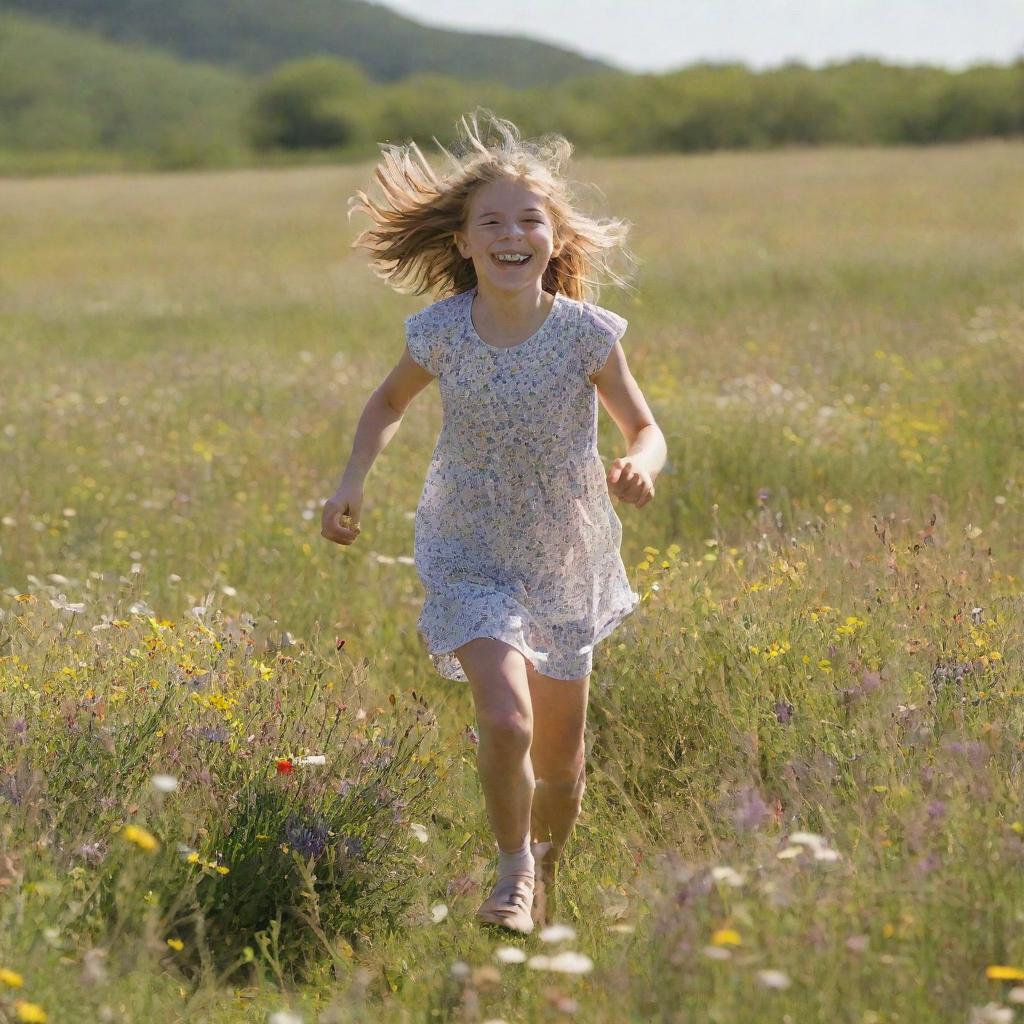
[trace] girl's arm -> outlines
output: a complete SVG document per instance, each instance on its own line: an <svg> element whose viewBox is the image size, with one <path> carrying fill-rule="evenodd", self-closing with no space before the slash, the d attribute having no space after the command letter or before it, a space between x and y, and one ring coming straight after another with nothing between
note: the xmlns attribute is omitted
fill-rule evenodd
<svg viewBox="0 0 1024 1024"><path fill-rule="evenodd" d="M349 458L337 487L323 507L321 535L326 539L345 545L351 544L359 534L359 522L363 499L363 484L376 458L398 431L404 414L414 397L434 378L413 359L406 347L399 361L368 399L358 421Z"/></svg>
<svg viewBox="0 0 1024 1024"><path fill-rule="evenodd" d="M655 481L667 459L667 447L663 433L657 425L645 398L630 371L621 344L616 342L603 368L590 378L597 388L601 402L618 426L627 444L627 456L616 459L609 468L607 478L610 493L628 503L641 507L653 498Z"/></svg>

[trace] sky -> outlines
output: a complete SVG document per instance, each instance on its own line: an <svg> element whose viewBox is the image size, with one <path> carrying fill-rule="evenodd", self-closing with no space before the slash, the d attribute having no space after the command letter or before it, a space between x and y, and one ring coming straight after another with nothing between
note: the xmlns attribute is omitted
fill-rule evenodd
<svg viewBox="0 0 1024 1024"><path fill-rule="evenodd" d="M793 58L813 66L854 56L874 56L898 63L929 63L958 69L984 61L1004 63L1024 54L1024 0L388 0L384 5L426 24L450 28L527 36L554 43L634 72L661 72L701 60L740 60L754 68L773 67Z"/></svg>

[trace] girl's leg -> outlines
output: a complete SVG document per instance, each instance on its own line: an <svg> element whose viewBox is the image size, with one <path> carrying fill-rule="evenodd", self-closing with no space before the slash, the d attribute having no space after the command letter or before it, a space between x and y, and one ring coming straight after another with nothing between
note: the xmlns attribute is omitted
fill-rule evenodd
<svg viewBox="0 0 1024 1024"><path fill-rule="evenodd" d="M537 916L549 921L555 912L554 885L558 861L579 815L586 784L585 759L585 730L590 674L578 680L563 680L541 675L527 662L528 681L534 717L533 737L530 755L535 775L535 790L532 808L531 831L534 842L550 843L551 847L538 857L536 868L542 896L535 909Z"/></svg>
<svg viewBox="0 0 1024 1024"><path fill-rule="evenodd" d="M478 731L477 764L487 812L499 850L499 879L494 891L477 913L482 919L526 933L532 929L531 911L533 891L534 865L529 841L531 808L536 787L529 753L533 734L533 715L524 656L510 645L487 636L473 639L454 652L466 674L473 693Z"/></svg>

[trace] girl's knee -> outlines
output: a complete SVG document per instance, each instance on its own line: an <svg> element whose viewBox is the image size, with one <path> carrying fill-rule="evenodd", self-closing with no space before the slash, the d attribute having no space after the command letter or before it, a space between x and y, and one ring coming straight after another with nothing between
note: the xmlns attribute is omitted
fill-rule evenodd
<svg viewBox="0 0 1024 1024"><path fill-rule="evenodd" d="M542 766L535 765L535 771L538 782L542 779L547 787L552 790L565 793L578 790L582 792L586 784L586 768L584 750L580 750L562 759L552 760Z"/></svg>
<svg viewBox="0 0 1024 1024"><path fill-rule="evenodd" d="M492 710L477 714L477 721L481 741L487 745L498 748L508 753L526 753L532 744L533 726L531 716L516 709L509 708Z"/></svg>

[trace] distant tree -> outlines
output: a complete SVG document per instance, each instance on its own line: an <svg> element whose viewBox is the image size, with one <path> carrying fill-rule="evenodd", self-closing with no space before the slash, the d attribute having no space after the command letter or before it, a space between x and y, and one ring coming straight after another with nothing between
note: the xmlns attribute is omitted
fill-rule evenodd
<svg viewBox="0 0 1024 1024"><path fill-rule="evenodd" d="M760 76L754 97L752 115L759 141L770 144L815 144L839 140L842 129L842 108L835 98L828 93L824 76L797 63L791 63Z"/></svg>
<svg viewBox="0 0 1024 1024"><path fill-rule="evenodd" d="M356 64L328 57L316 57L283 63L257 87L249 118L249 135L254 147L261 148L307 149L341 147L365 138L371 115L368 104L375 87Z"/></svg>
<svg viewBox="0 0 1024 1024"><path fill-rule="evenodd" d="M974 138L1010 135L1024 130L1024 119L1021 107L1021 72L1018 65L1016 69L994 66L976 66L949 77L944 82L931 112L929 138L941 141L958 141Z"/></svg>

